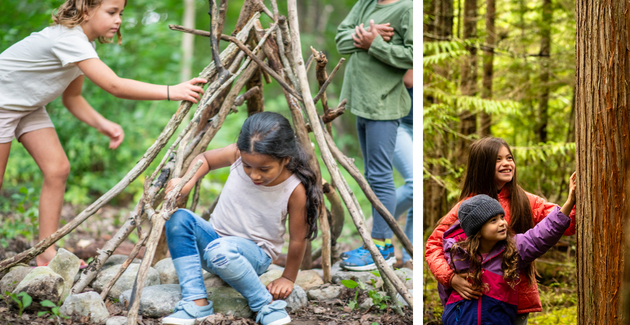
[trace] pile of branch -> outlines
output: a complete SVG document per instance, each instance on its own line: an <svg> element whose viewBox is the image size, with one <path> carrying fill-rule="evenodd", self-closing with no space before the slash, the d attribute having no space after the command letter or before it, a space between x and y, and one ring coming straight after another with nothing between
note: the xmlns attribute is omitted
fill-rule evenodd
<svg viewBox="0 0 630 325"><path fill-rule="evenodd" d="M331 282L331 249L340 234L345 214L342 201L351 216L367 248L373 256L390 296L395 297L398 292L412 308L413 299L404 285L385 262L367 232L362 211L354 194L338 169L338 163L351 174L372 204L385 219L409 254L413 257L413 247L395 220L375 195L353 162L338 149L333 140L331 122L345 111L345 100L335 109L329 109L325 90L342 63L343 58L329 75L326 70L327 59L324 54L313 49L309 63L315 61L318 84L318 94L312 97L307 78L307 68L302 57L296 4L295 0L288 0L288 19L278 13L276 0L271 0L272 12L259 0L246 0L243 6L232 36L222 35L227 0L209 0L211 20L211 31L193 30L171 24L171 29L210 38L213 61L198 75L210 82L188 124L165 153L159 165L145 181L142 197L130 214L126 222L98 253L72 289L73 294L80 293L92 282L103 265L119 245L136 229L140 240L116 275L101 293L103 299L143 246L147 248L132 291L128 323L135 324L144 282L149 267L165 255L163 228L165 222L177 208L186 207L187 198L175 201L186 179L165 196L164 189L169 179L182 176L199 153L205 151L229 114L246 102L249 116L264 110L262 80L272 78L282 87L299 141L311 156L310 165L316 172L325 194L331 205L331 216L322 205L319 221L322 238L321 256L325 282ZM122 191L144 171L163 149L191 109L192 103L184 100L155 142L146 152L136 165L119 183L56 232L30 249L0 262L0 275L14 265L30 260L68 234ZM308 132L313 132L321 153L321 157L331 176L330 183L322 179L318 163ZM265 30L259 20L262 11L275 21ZM197 182L190 208L195 210L199 197L199 182ZM311 253L308 249L302 268L310 268ZM221 40L230 43L221 54L218 45ZM145 232L140 225L150 219L151 229ZM315 105L321 101L324 113L319 117ZM202 216L209 217L217 201ZM304 118L304 111L308 117L309 125ZM248 90L239 97L244 87Z"/></svg>

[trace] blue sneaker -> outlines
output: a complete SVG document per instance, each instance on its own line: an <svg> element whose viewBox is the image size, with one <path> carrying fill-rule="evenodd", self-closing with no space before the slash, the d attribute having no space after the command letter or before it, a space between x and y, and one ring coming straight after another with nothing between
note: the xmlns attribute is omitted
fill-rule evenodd
<svg viewBox="0 0 630 325"><path fill-rule="evenodd" d="M345 252L344 252L340 254L340 258L341 260L345 260L351 257L352 256L361 255L365 252L363 251L367 252L367 251L364 246L360 246L359 248Z"/></svg>
<svg viewBox="0 0 630 325"><path fill-rule="evenodd" d="M194 302L190 301L179 301L175 308L174 313L166 317L162 320L162 324L190 325L194 324L197 321L201 322L209 316L213 315L213 304L209 300L209 305L205 306L197 306Z"/></svg>
<svg viewBox="0 0 630 325"><path fill-rule="evenodd" d="M259 323L263 325L281 325L288 324L292 321L285 309L287 305L286 301L280 300L276 300L270 304L266 305L260 310L258 312L256 319L256 323Z"/></svg>
<svg viewBox="0 0 630 325"><path fill-rule="evenodd" d="M370 253L366 248L358 254L353 256L341 262L341 267L348 270L357 271L367 271L377 269L377 268ZM376 245L387 264L391 266L396 262L393 245L389 244L384 247Z"/></svg>

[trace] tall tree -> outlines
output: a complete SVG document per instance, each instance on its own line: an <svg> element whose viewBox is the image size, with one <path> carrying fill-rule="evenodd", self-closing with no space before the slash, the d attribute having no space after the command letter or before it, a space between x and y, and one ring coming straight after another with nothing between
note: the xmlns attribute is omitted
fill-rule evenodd
<svg viewBox="0 0 630 325"><path fill-rule="evenodd" d="M495 0L486 0L486 17L485 21L486 31L486 42L484 50L483 65L482 93L481 96L485 99L492 99L493 70L494 56L494 51L496 40L495 20L496 12ZM492 123L492 119L491 115L485 112L481 112L480 117L480 137L488 136L491 134L490 127Z"/></svg>
<svg viewBox="0 0 630 325"><path fill-rule="evenodd" d="M461 75L460 90L463 96L475 96L477 93L477 48L475 45L467 44L466 47L469 53L467 58L464 58L461 68ZM471 40L477 37L477 0L464 0L464 7L463 30L463 41ZM474 134L477 129L477 115L468 109L463 109L459 116L460 120L459 131L461 135L465 137ZM458 141L458 158L461 165L465 164L467 157L468 147L471 142L467 139L462 137Z"/></svg>
<svg viewBox="0 0 630 325"><path fill-rule="evenodd" d="M551 30L553 14L552 0L543 0L542 9L542 17L540 27L541 38L540 57L540 79L541 91L538 106L538 125L537 129L538 141L542 143L547 142L547 131L549 115L548 111L549 103L550 85L549 87L550 75L550 59L551 37Z"/></svg>
<svg viewBox="0 0 630 325"><path fill-rule="evenodd" d="M620 304L620 296L630 288L621 287L630 272L623 267L629 251L625 244L626 227L630 224L630 142L628 135L630 124L630 59L628 55L628 41L630 37L630 2L624 1L576 0L577 33L576 48L576 132L578 183L577 193L578 239L578 324L620 324L629 322L627 303L623 308Z"/></svg>

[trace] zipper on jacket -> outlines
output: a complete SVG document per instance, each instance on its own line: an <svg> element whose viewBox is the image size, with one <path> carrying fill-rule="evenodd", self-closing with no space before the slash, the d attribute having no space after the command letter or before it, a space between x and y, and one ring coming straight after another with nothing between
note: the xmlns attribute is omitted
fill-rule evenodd
<svg viewBox="0 0 630 325"><path fill-rule="evenodd" d="M481 300L483 296L480 296L479 300L478 298L478 323L476 324L481 325Z"/></svg>

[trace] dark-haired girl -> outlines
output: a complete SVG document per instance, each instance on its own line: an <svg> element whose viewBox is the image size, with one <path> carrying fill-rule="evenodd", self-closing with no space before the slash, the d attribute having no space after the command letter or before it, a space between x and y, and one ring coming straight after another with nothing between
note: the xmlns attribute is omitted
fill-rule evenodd
<svg viewBox="0 0 630 325"><path fill-rule="evenodd" d="M443 245L443 234L457 219L457 212L460 205L463 201L475 195L484 194L498 200L505 211L505 220L509 223L510 231L516 234L524 233L545 218L557 205L525 191L517 184L516 169L515 161L509 146L503 139L488 137L476 141L471 145L467 168L467 172L459 202L440 221L427 241L425 257L431 271L439 283L458 292L465 299L476 299L481 296L481 292L474 290L471 284L461 276L454 273L449 266L444 256ZM529 281L535 272L534 265L530 264L522 270L522 274L518 292L518 316L515 324L526 324L529 313L542 311L537 285L535 281ZM575 235L575 209L570 212L571 224L563 235Z"/></svg>
<svg viewBox="0 0 630 325"><path fill-rule="evenodd" d="M183 298L178 304L173 314L163 319L163 324L192 324L213 314L212 302L208 301L201 268L217 275L246 298L252 311L258 312L257 323L274 325L287 324L291 320L285 310L286 302L276 299L285 299L291 293L304 254L306 241L316 236L316 225L322 194L316 183L316 177L308 164L308 157L299 144L287 119L278 113L262 112L249 117L244 123L236 144L205 152L196 157L194 161L200 160L204 163L181 191L182 195L187 194L198 180L211 170L230 166L230 172L217 205L208 222L187 210L181 209L174 213L166 224L167 242L178 276ZM258 278L282 250L287 212L289 216L289 229L290 239L286 266L282 276L265 287ZM181 179L174 179L168 184L167 191L171 190Z"/></svg>

